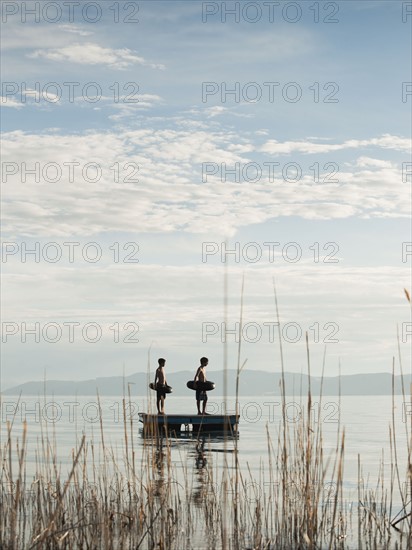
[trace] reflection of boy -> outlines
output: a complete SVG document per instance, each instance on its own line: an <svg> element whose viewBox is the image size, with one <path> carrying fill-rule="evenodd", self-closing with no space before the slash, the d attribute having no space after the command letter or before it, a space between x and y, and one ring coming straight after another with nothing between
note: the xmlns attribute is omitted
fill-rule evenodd
<svg viewBox="0 0 412 550"><path fill-rule="evenodd" d="M165 364L166 360L160 357L158 360L159 367L156 369L155 380L154 384L156 388L157 398L157 406L158 414L164 414L164 403L166 396L165 387L163 390L162 388L158 389L160 385L164 387L167 384L164 369Z"/></svg>
<svg viewBox="0 0 412 550"><path fill-rule="evenodd" d="M207 396L207 392L202 390L196 390L196 400L197 404L198 414L206 414L206 407L208 398ZM206 382L206 374L205 369L208 364L208 359L203 356L200 360L200 365L197 370L194 380L194 382ZM201 412L200 408L200 402L203 401L202 410Z"/></svg>

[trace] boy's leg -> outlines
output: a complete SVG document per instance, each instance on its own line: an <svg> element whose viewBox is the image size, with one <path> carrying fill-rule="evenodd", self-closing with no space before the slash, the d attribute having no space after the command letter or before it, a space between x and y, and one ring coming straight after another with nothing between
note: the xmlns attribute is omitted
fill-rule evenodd
<svg viewBox="0 0 412 550"><path fill-rule="evenodd" d="M162 393L159 390L157 393L157 410L159 414L163 413L164 407L164 401Z"/></svg>
<svg viewBox="0 0 412 550"><path fill-rule="evenodd" d="M164 407L165 399L163 395L161 397L160 403L161 401L161 413L165 414L164 413Z"/></svg>
<svg viewBox="0 0 412 550"><path fill-rule="evenodd" d="M205 393L203 397L203 414L205 414L207 402L207 394Z"/></svg>

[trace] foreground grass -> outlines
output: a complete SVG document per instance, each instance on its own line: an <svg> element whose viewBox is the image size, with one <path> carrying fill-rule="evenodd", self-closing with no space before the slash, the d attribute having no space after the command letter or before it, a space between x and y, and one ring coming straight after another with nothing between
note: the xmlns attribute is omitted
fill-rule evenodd
<svg viewBox="0 0 412 550"><path fill-rule="evenodd" d="M322 399L318 399L318 414L314 415L310 386L305 401L305 412L292 426L287 421L282 347L280 343L282 413L275 439L267 429L267 455L256 479L239 458L236 434L223 433L225 443L234 440L234 452L225 454L225 465L217 470L204 461L206 439L194 436L197 476L183 459L177 464L171 460L171 447L174 443L173 435L166 432L146 434L143 446L135 447L136 427L126 413L128 400L123 399L123 442L121 454L106 443L101 411L98 442L83 435L74 443L70 466L65 474L61 473L55 432L50 438L46 428L37 444L35 478L28 481L27 466L27 424L16 436L12 421L7 424L7 436L0 449L1 471L0 550L43 549L168 549L175 550L208 548L269 550L280 549L403 549L412 548L412 415L406 424L407 464L399 464L398 457L394 396L392 406L393 415L388 437L390 452L390 477L385 479L383 464L374 491L364 485L361 458L358 454L357 505L349 508L345 506L343 493L345 440L345 429L337 423L335 447L326 456L323 443L322 424L314 420L321 417ZM398 494L403 508L395 515L392 510ZM239 343L236 396L241 369ZM242 285L239 332L242 327L243 289ZM307 344L307 362L310 381L310 358ZM406 405L406 391L403 387L403 401ZM280 320L275 292L276 314Z"/></svg>
<svg viewBox="0 0 412 550"><path fill-rule="evenodd" d="M321 423L314 420L314 409L309 392L305 405L305 414L291 426L283 415L273 441L268 429L266 467L260 466L257 480L240 461L235 434L222 434L234 444L233 452L225 454L225 467L217 469L203 459L207 450L207 437L193 437L197 468L196 476L183 457L179 464L171 460L171 446L176 444L176 438L166 432L147 434L142 445L135 446L136 427L126 414L127 402L123 399L123 444L121 453L106 444L104 426L101 420L98 441L81 436L73 448L70 466L64 475L60 470L56 435L44 431L37 444L34 479L27 478L27 425L23 424L22 432L15 435L12 421L7 427L7 439L2 443L0 549L68 549L167 548L179 550L186 548L280 549L307 548L410 548L411 532L410 502L406 482L410 483L411 462L402 466L397 464L396 432L394 423L390 429L391 475L387 481L381 475L373 491L363 486L362 466L359 457L358 505L347 509L343 501L345 431L340 425L336 425L336 446L325 457ZM399 489L404 506L400 514L392 518L392 498ZM332 489L325 493L325 485Z"/></svg>

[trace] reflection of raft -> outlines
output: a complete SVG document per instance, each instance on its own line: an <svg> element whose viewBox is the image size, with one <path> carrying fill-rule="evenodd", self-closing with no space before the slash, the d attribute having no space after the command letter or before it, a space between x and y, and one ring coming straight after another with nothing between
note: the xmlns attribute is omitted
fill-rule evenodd
<svg viewBox="0 0 412 550"><path fill-rule="evenodd" d="M239 415L232 414L224 415L207 415L167 414L169 415L139 413L139 421L143 423L145 433L157 433L160 427L166 429L169 433L174 432L189 431L190 429L195 432L204 431L226 432L229 433L237 432L237 427L239 420Z"/></svg>
<svg viewBox="0 0 412 550"><path fill-rule="evenodd" d="M167 385L163 385L158 383L155 385L154 383L150 383L149 386L150 389L157 391L162 391L167 394L168 394L172 393L172 387Z"/></svg>
<svg viewBox="0 0 412 550"><path fill-rule="evenodd" d="M207 391L213 390L215 387L215 383L210 381L202 382L199 381L195 382L192 380L187 382L187 387L192 390Z"/></svg>

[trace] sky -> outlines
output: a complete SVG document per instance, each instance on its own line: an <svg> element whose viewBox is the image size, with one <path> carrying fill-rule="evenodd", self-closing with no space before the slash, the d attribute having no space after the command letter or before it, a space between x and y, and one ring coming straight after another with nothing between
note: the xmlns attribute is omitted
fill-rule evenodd
<svg viewBox="0 0 412 550"><path fill-rule="evenodd" d="M200 356L208 356L210 371L246 363L245 369L279 372L281 343L286 371L307 371L306 334L308 339L312 374L334 375L391 371L394 357L396 371L411 372L412 313L403 288L411 292L412 237L411 232L411 115L412 93L411 56L412 2L387 1L291 2L144 1L132 2L2 2L2 11L2 295L2 388L30 380L55 379L78 380L154 369L158 357L166 357L168 372L197 368ZM278 299L280 327L276 311L274 288Z"/></svg>

